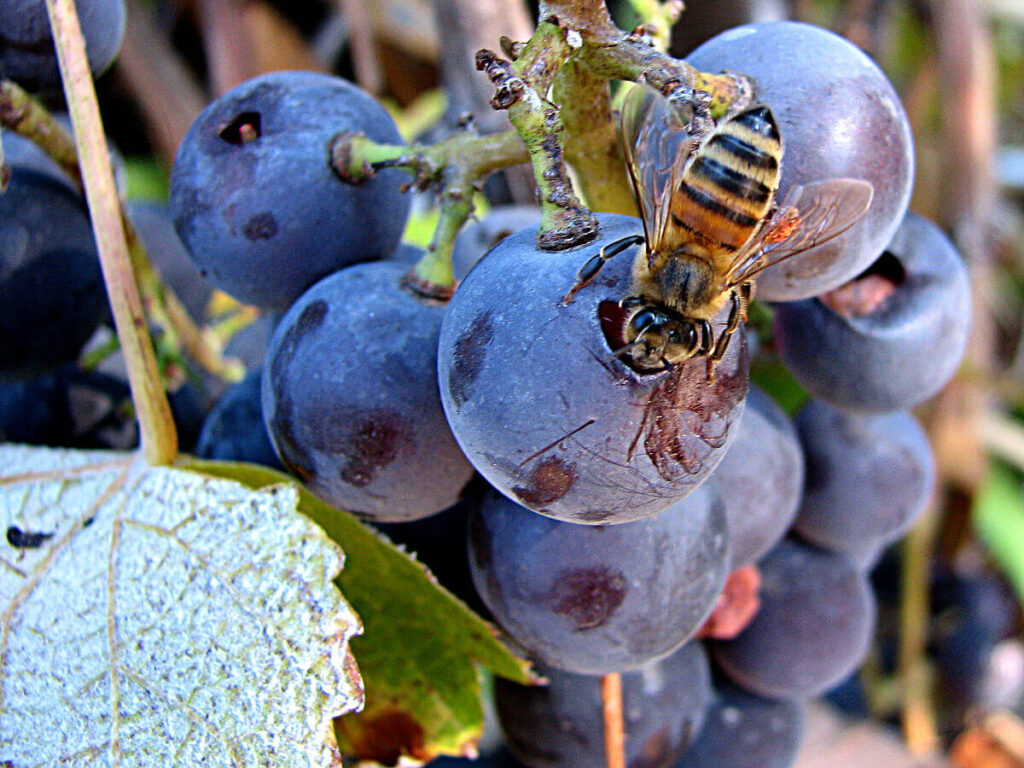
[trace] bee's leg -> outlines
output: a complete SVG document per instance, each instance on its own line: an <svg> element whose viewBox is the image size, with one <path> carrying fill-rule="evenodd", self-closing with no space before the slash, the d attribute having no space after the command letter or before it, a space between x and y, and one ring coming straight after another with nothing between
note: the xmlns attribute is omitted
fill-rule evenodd
<svg viewBox="0 0 1024 768"><path fill-rule="evenodd" d="M709 321L705 320L700 320L700 331L701 339L700 346L694 355L709 354L714 346L714 335L712 327Z"/></svg>
<svg viewBox="0 0 1024 768"><path fill-rule="evenodd" d="M731 294L731 304L730 311L726 326L723 330L708 357L707 368L707 375L708 383L714 383L714 365L723 358L732 336L738 328L741 321L745 317L747 303L750 292L747 288L751 283L745 283L738 291L734 290Z"/></svg>
<svg viewBox="0 0 1024 768"><path fill-rule="evenodd" d="M615 241L603 247L598 254L588 259L580 269L577 274L575 283L561 301L559 305L566 306L571 303L576 293L588 284L595 278L606 261L622 252L628 248L644 242L644 237L637 235L632 235Z"/></svg>
<svg viewBox="0 0 1024 768"><path fill-rule="evenodd" d="M748 318L748 309L753 299L754 293L754 283L749 281L739 285L739 299L741 307L741 319L745 322Z"/></svg>

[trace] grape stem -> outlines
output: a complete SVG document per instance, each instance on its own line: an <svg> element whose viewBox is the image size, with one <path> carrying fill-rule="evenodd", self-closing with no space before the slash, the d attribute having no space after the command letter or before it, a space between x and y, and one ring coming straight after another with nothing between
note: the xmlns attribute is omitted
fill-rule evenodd
<svg viewBox="0 0 1024 768"><path fill-rule="evenodd" d="M505 59L489 49L477 52L477 68L486 73L495 89L490 105L506 111L516 131L498 135L503 138L485 146L485 137L460 133L434 146L392 147L347 134L334 138L331 149L332 163L341 178L355 184L381 167L402 167L414 174L416 184L456 185L453 197L442 194L441 218L427 257L416 267L414 284L425 294L443 298L453 286L449 257L455 233L473 210L467 187L478 188L485 174L529 160L533 168L543 215L537 245L550 251L582 244L596 235L596 220L590 210L636 214L613 115L608 81L614 79L648 83L680 106L684 123L694 135L706 132L721 117L751 102L753 85L742 75L703 73L657 49L651 38L677 18L680 6L677 1L636 0L647 23L629 34L615 27L603 0L549 0L541 3L537 29L527 42L501 41ZM572 165L589 208L577 197L567 166ZM474 156L480 150L488 154L478 165Z"/></svg>
<svg viewBox="0 0 1024 768"><path fill-rule="evenodd" d="M617 673L602 675L601 682L605 742L606 764L607 768L625 768L624 734L621 674Z"/></svg>
<svg viewBox="0 0 1024 768"><path fill-rule="evenodd" d="M198 364L214 375L229 381L238 381L245 373L240 361L223 357L221 344L198 328L173 290L163 283L158 273L152 265L130 220L122 214L124 231L132 261L140 286L146 314L162 327L167 336L164 346L175 351L181 348ZM0 125L33 141L59 165L80 192L85 190L74 138L39 102L12 81L0 80Z"/></svg>
<svg viewBox="0 0 1024 768"><path fill-rule="evenodd" d="M330 149L332 166L339 177L350 183L359 183L373 176L379 168L404 168L413 175L412 185L422 189L436 186L442 189L440 219L428 249L410 274L407 283L418 294L431 298L445 300L451 295L455 282L451 266L451 256L455 235L474 211L473 194L480 189L483 180L493 171L528 160L528 154L518 134L512 131L478 137L463 130L434 145L415 145L410 146L378 144L360 134L343 133L333 138Z"/></svg>
<svg viewBox="0 0 1024 768"><path fill-rule="evenodd" d="M150 465L168 465L177 457L177 434L166 395L162 388L151 339L146 331L146 323L131 263L123 226L121 209L79 21L73 0L45 0L56 49L66 97L75 131L77 150L89 209L105 282L127 368L135 407L139 417L142 454Z"/></svg>

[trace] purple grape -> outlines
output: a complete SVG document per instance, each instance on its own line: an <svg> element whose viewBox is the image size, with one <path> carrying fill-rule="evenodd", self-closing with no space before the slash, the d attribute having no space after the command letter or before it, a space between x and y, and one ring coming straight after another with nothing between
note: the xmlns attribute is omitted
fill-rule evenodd
<svg viewBox="0 0 1024 768"><path fill-rule="evenodd" d="M795 760L803 734L805 715L804 705L799 701L761 698L725 681L715 682L713 698L697 740L686 752L676 768L789 768Z"/></svg>
<svg viewBox="0 0 1024 768"><path fill-rule="evenodd" d="M914 156L910 125L896 92L878 66L852 43L819 27L785 21L746 25L724 32L699 47L686 58L691 65L708 72L735 71L752 77L756 84L756 98L773 110L781 132L784 151L779 201L796 185L845 176L868 181L874 186L874 198L865 217L840 237L766 270L756 281L759 298L785 302L819 294L859 274L887 246L908 206L913 178Z"/></svg>
<svg viewBox="0 0 1024 768"><path fill-rule="evenodd" d="M715 604L726 578L727 542L723 505L710 488L703 487L658 516L614 526L584 526L540 516L496 493L487 497L478 512L470 517L470 565L477 591L499 624L526 651L548 665L579 674L603 674L633 668L673 652L696 633Z"/></svg>
<svg viewBox="0 0 1024 768"><path fill-rule="evenodd" d="M137 200L127 202L125 206L126 212L134 227L149 259L166 284L170 286L192 318L201 321L207 320L207 308L214 289L200 274L176 232L167 207L164 203Z"/></svg>
<svg viewBox="0 0 1024 768"><path fill-rule="evenodd" d="M4 245L0 253L0 382L31 378L55 370L76 357L83 345L108 315L108 304L90 221L83 201L61 181L34 171L13 167L9 187L0 198L0 240Z"/></svg>
<svg viewBox="0 0 1024 768"><path fill-rule="evenodd" d="M825 552L788 539L782 542L762 561L761 608L754 620L734 641L715 641L712 645L714 660L733 682L751 692L771 698L807 698L819 695L845 678L860 661L868 649L876 611L874 597L866 577L843 555Z"/></svg>
<svg viewBox="0 0 1024 768"><path fill-rule="evenodd" d="M61 80L46 8L45 0L2 0L0 7L0 76L14 81L31 91L59 89ZM98 76L107 69L119 53L125 29L126 11L124 0L76 0L75 5L85 40L87 57L93 75Z"/></svg>
<svg viewBox="0 0 1024 768"><path fill-rule="evenodd" d="M264 420L281 461L315 493L335 505L380 521L398 522L432 515L454 504L473 473L446 425L438 396L436 375L437 339L444 307L413 295L400 284L408 269L396 262L376 262L352 266L322 280L302 296L280 321L268 350L262 390Z"/></svg>
<svg viewBox="0 0 1024 768"><path fill-rule="evenodd" d="M623 313L617 302L629 294L633 248L613 257L568 307L560 305L582 265L607 244L641 231L640 221L629 217L600 214L601 238L587 245L556 253L537 250L535 230L524 230L502 241L471 271L452 298L442 329L439 350L439 379L445 411L459 444L479 472L504 494L535 511L566 521L605 524L636 520L663 510L704 481L724 455L742 406L748 382L744 334L738 334L708 384L706 357L693 358L667 371L639 373L611 353L622 346Z"/></svg>
<svg viewBox="0 0 1024 768"><path fill-rule="evenodd" d="M712 476L721 488L729 526L732 570L757 561L783 537L795 518L803 490L804 478L804 463L803 454L793 426L785 412L759 388L752 386L749 391L746 407L738 427L736 439Z"/></svg>
<svg viewBox="0 0 1024 768"><path fill-rule="evenodd" d="M395 169L385 170L363 184L353 186L338 179L328 163L328 142L340 131L358 131L381 143L402 143L391 117L374 99L343 79L313 72L273 72L242 83L207 106L192 125L179 147L170 178L170 206L177 230L199 269L218 287L243 302L283 311L316 280L351 264L384 257L393 253L405 223L410 200L398 190L405 174Z"/></svg>
<svg viewBox="0 0 1024 768"><path fill-rule="evenodd" d="M829 302L840 311L835 311L822 298L777 305L774 329L779 355L792 374L812 395L845 411L884 412L910 409L938 392L955 372L965 351L970 317L970 287L965 267L954 247L935 225L910 213L882 256L863 280L871 280L871 285L884 287L868 292L867 300L854 294L853 308L841 306L837 298Z"/></svg>
<svg viewBox="0 0 1024 768"><path fill-rule="evenodd" d="M540 666L537 672L549 680L549 685L528 687L499 679L495 679L495 696L499 718L510 750L527 768L574 768L605 765L604 736L600 679L592 676L574 674ZM699 733L712 695L709 663L701 643L691 642L669 656L622 675L622 701L624 720L626 768L670 768Z"/></svg>
<svg viewBox="0 0 1024 768"><path fill-rule="evenodd" d="M925 507L933 489L934 473L932 454L926 435L912 415L905 413L859 416L845 414L813 399L796 415L795 424L804 448L807 471L804 498L793 529L802 537L822 548L856 555L860 553L873 554L902 536L913 524Z"/></svg>
<svg viewBox="0 0 1024 768"><path fill-rule="evenodd" d="M250 462L280 470L284 469L273 448L264 423L261 404L261 391L262 369L249 371L243 380L231 386L221 397L204 421L198 437L195 452L197 457L217 460Z"/></svg>
<svg viewBox="0 0 1024 768"><path fill-rule="evenodd" d="M462 280L474 265L490 250L502 240L512 234L524 229L540 227L541 213L537 206L511 205L496 207L476 221L469 222L459 233L454 242L452 258L452 266L454 275L457 280Z"/></svg>

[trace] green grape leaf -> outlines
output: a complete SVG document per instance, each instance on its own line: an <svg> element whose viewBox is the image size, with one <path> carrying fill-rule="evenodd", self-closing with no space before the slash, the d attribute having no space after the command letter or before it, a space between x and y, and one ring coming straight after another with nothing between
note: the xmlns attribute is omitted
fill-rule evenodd
<svg viewBox="0 0 1024 768"><path fill-rule="evenodd" d="M1021 487L1020 478L1010 470L998 464L992 464L974 500L972 512L973 523L980 539L1014 588L1020 600L1024 605L1024 492Z"/></svg>
<svg viewBox="0 0 1024 768"><path fill-rule="evenodd" d="M363 688L348 644L361 625L333 582L343 564L342 550L297 510L298 494L290 483L255 491L239 483L172 468L147 466L137 454L73 451L0 444L0 609L0 765L23 766L79 765L334 766L342 764L332 725L334 717L360 707Z"/></svg>
<svg viewBox="0 0 1024 768"><path fill-rule="evenodd" d="M303 490L299 508L325 530L346 551L347 567L338 579L339 586L364 622L365 633L352 643L365 684L366 700L364 711L342 717L335 723L342 751L363 760L394 766L401 755L424 761L439 755L472 755L483 726L480 677L475 661L497 675L523 683L537 683L526 662L513 655L498 638L494 629L434 581L425 567L348 513L337 510ZM197 470L235 479L254 488L281 482L288 476L254 465L194 461L190 465Z"/></svg>

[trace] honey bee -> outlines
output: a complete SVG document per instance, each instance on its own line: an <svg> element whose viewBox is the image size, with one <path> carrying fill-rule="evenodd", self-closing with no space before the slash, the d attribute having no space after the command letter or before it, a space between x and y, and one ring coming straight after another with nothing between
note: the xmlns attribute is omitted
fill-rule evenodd
<svg viewBox="0 0 1024 768"><path fill-rule="evenodd" d="M567 305L578 291L594 279L604 262L636 244L646 244L635 254L630 293L618 303L625 312L624 344L613 356L627 356L634 368L644 372L671 369L675 363L700 355L708 356L708 380L713 380L714 364L722 358L753 297L753 280L762 270L842 234L864 215L873 197L873 186L867 182L847 177L793 187L780 206L775 199L780 183L783 146L776 119L768 106L754 105L728 117L698 140L689 135L662 94L646 86L635 85L627 97L621 114L621 132L631 181L643 222L644 237L633 236L611 243L584 264L562 302ZM711 322L727 303L731 304L726 325L716 340Z"/></svg>

